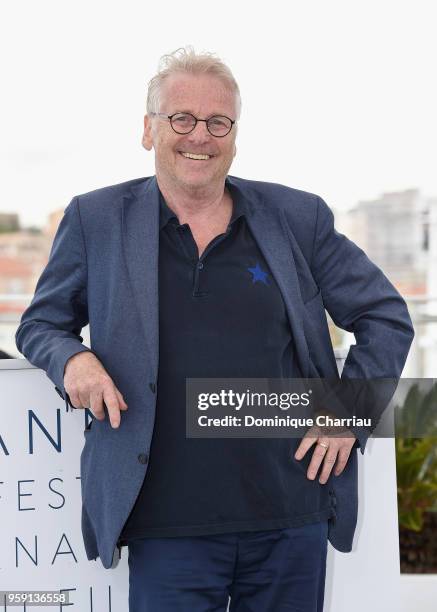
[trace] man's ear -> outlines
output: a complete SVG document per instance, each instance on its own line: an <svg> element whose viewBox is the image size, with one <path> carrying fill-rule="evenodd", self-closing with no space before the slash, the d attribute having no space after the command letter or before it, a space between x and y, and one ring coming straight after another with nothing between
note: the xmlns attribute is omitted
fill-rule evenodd
<svg viewBox="0 0 437 612"><path fill-rule="evenodd" d="M145 149L150 151L152 149L153 145L153 141L151 131L152 127L151 124L151 118L146 114L144 117L144 129L142 139L142 144Z"/></svg>

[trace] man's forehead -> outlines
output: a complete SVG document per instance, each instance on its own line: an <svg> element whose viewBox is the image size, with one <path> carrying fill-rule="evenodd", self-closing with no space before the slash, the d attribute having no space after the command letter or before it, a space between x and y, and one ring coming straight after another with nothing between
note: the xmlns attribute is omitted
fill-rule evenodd
<svg viewBox="0 0 437 612"><path fill-rule="evenodd" d="M164 82L161 91L161 104L172 107L177 106L179 110L190 111L194 111L200 107L198 105L212 107L212 112L222 113L235 105L235 95L231 88L224 81L217 77L209 75L195 75L175 74L169 76Z"/></svg>

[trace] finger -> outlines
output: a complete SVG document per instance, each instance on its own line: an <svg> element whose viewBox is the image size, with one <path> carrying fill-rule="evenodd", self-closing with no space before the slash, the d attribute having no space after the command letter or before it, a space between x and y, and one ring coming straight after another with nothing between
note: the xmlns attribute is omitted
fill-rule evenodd
<svg viewBox="0 0 437 612"><path fill-rule="evenodd" d="M295 459L300 460L304 457L307 452L315 442L319 439L315 437L308 436L308 431L301 441L294 455Z"/></svg>
<svg viewBox="0 0 437 612"><path fill-rule="evenodd" d="M73 407L78 409L83 407L80 400L78 393L74 392L70 393L68 392L69 397L70 399L70 403L71 403Z"/></svg>
<svg viewBox="0 0 437 612"><path fill-rule="evenodd" d="M115 391L118 397L120 410L127 410L128 407L126 402L125 401L123 396L119 390L115 387Z"/></svg>
<svg viewBox="0 0 437 612"><path fill-rule="evenodd" d="M350 455L351 449L346 447L342 447L339 452L337 463L334 473L336 476L340 475L343 471L346 465Z"/></svg>
<svg viewBox="0 0 437 612"><path fill-rule="evenodd" d="M90 404L89 397L89 393L87 393L79 391L78 396L79 398L80 408L89 408Z"/></svg>
<svg viewBox="0 0 437 612"><path fill-rule="evenodd" d="M106 386L103 390L103 399L107 407L109 419L112 427L116 428L119 426L121 418L118 398L114 390L113 384L110 386Z"/></svg>
<svg viewBox="0 0 437 612"><path fill-rule="evenodd" d="M330 445L327 451L323 461L323 465L319 480L319 484L325 484L329 478L336 460L337 460L338 450L336 447Z"/></svg>
<svg viewBox="0 0 437 612"><path fill-rule="evenodd" d="M319 439L316 445L308 468L307 475L308 479L314 480L317 474L319 468L326 454L327 449L320 444L320 442L325 443L323 439Z"/></svg>
<svg viewBox="0 0 437 612"><path fill-rule="evenodd" d="M90 409L93 415L99 420L104 420L105 416L103 404L103 395L101 389L91 393L90 398Z"/></svg>

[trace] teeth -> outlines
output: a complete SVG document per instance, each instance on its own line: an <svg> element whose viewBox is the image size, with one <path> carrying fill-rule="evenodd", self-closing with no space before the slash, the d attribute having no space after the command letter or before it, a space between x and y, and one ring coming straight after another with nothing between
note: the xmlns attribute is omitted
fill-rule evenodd
<svg viewBox="0 0 437 612"><path fill-rule="evenodd" d="M199 154L194 154L185 152L181 152L182 155L187 158L199 160L206 160L210 158L212 156Z"/></svg>

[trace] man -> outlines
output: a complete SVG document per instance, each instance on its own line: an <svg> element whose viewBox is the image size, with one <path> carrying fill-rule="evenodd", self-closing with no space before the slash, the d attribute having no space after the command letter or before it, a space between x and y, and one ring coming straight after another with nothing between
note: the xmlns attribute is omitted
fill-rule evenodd
<svg viewBox="0 0 437 612"><path fill-rule="evenodd" d="M115 546L129 545L130 611L225 611L230 594L230 610L322 612L327 540L344 553L351 550L357 511L357 448L364 452L368 431L354 429L357 438L306 437L301 441L282 439L192 439L185 436L185 379L190 378L260 378L335 377L337 373L325 315L325 307L337 325L355 334L356 344L349 352L342 375L350 378L399 377L414 334L405 303L387 279L356 245L334 230L331 211L319 196L280 185L241 179L227 175L235 154L240 102L239 89L229 69L216 57L187 49L165 57L161 71L150 81L142 145L155 151L156 176L138 179L75 197L65 211L47 265L16 333L17 347L31 362L45 370L63 398L75 408L89 408L96 418L85 431L85 445L81 455L82 529L88 559L100 557L105 568L111 568ZM92 348L84 347L79 332L89 321Z"/></svg>

